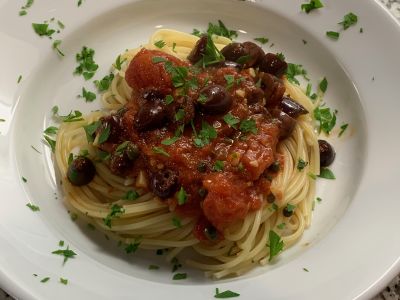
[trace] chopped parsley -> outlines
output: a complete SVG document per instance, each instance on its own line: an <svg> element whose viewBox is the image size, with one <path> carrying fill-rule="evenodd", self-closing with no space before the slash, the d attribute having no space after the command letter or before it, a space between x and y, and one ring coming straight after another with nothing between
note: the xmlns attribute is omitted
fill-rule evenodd
<svg viewBox="0 0 400 300"><path fill-rule="evenodd" d="M66 55L59 49L60 44L61 46L62 41L60 40L55 40L52 45L53 49L56 50L59 55L63 57L64 56Z"/></svg>
<svg viewBox="0 0 400 300"><path fill-rule="evenodd" d="M307 71L302 67L304 66L296 64L290 63L288 63L288 66L286 72L286 77L288 80L289 81L298 85L300 84L297 78L295 78L296 76L301 75L308 81L309 79L307 76Z"/></svg>
<svg viewBox="0 0 400 300"><path fill-rule="evenodd" d="M324 94L326 91L328 86L328 82L326 78L327 77L324 77L319 84L319 88Z"/></svg>
<svg viewBox="0 0 400 300"><path fill-rule="evenodd" d="M174 42L173 41L172 50L172 51L176 53L176 50L175 49L177 44Z"/></svg>
<svg viewBox="0 0 400 300"><path fill-rule="evenodd" d="M114 66L117 70L121 70L122 65L126 60L126 59L125 57L122 61L121 59L121 55L119 55L116 59L115 64L114 62Z"/></svg>
<svg viewBox="0 0 400 300"><path fill-rule="evenodd" d="M317 178L317 177L314 173L310 172L307 174L311 179L316 180Z"/></svg>
<svg viewBox="0 0 400 300"><path fill-rule="evenodd" d="M76 61L80 64L74 69L74 74L83 75L86 81L87 80L91 79L94 75L98 68L98 65L95 63L94 58L95 51L92 49L85 46L83 46L81 52L76 54Z"/></svg>
<svg viewBox="0 0 400 300"><path fill-rule="evenodd" d="M169 153L165 151L162 147L153 147L152 150L154 153L162 155L168 157L170 157Z"/></svg>
<svg viewBox="0 0 400 300"><path fill-rule="evenodd" d="M331 112L330 108L325 107L327 108L316 107L314 110L314 116L315 120L319 121L319 125L320 131L327 133L325 134L329 134L336 124L336 111L332 112Z"/></svg>
<svg viewBox="0 0 400 300"><path fill-rule="evenodd" d="M50 147L53 153L55 152L56 143L57 142L49 137L50 136L45 135L44 138Z"/></svg>
<svg viewBox="0 0 400 300"><path fill-rule="evenodd" d="M338 137L341 137L343 133L344 133L347 128L349 124L346 123L346 124L341 125L340 128L341 129L338 135Z"/></svg>
<svg viewBox="0 0 400 300"><path fill-rule="evenodd" d="M60 240L58 245L61 247L65 246L64 245L64 241L62 240Z"/></svg>
<svg viewBox="0 0 400 300"><path fill-rule="evenodd" d="M257 129L256 122L255 120L250 118L251 119L242 120L239 127L239 130L246 134L249 133L257 134Z"/></svg>
<svg viewBox="0 0 400 300"><path fill-rule="evenodd" d="M340 33L335 31L327 31L326 34L328 37L334 40L338 40L340 36Z"/></svg>
<svg viewBox="0 0 400 300"><path fill-rule="evenodd" d="M269 258L269 262L270 261L282 251L284 246L284 242L281 239L281 238L275 231L271 230L269 232L269 244L266 245L270 248Z"/></svg>
<svg viewBox="0 0 400 300"><path fill-rule="evenodd" d="M303 159L299 158L297 165L297 169L300 171L304 169L308 164L308 162L305 162Z"/></svg>
<svg viewBox="0 0 400 300"><path fill-rule="evenodd" d="M102 128L102 129L99 136L98 140L98 144L102 144L108 140L111 130L111 127L108 123L105 128Z"/></svg>
<svg viewBox="0 0 400 300"><path fill-rule="evenodd" d="M172 223L175 227L180 228L182 227L181 221L178 217L174 216L172 219Z"/></svg>
<svg viewBox="0 0 400 300"><path fill-rule="evenodd" d="M18 80L17 78L17 83L20 83L22 79L22 75L19 75Z"/></svg>
<svg viewBox="0 0 400 300"><path fill-rule="evenodd" d="M343 21L339 22L338 24L343 26L343 30L347 30L350 26L355 25L357 23L358 19L357 15L356 15L351 12L344 16Z"/></svg>
<svg viewBox="0 0 400 300"><path fill-rule="evenodd" d="M160 267L156 265L149 265L148 268L150 270L156 270L160 269Z"/></svg>
<svg viewBox="0 0 400 300"><path fill-rule="evenodd" d="M158 48L162 49L166 44L163 40L160 40L156 42L155 41L154 46L156 46Z"/></svg>
<svg viewBox="0 0 400 300"><path fill-rule="evenodd" d="M45 283L49 281L50 279L50 277L46 277L44 278L39 282Z"/></svg>
<svg viewBox="0 0 400 300"><path fill-rule="evenodd" d="M224 75L224 79L225 78L227 84L226 89L228 90L232 88L234 84L235 80L234 76L232 75Z"/></svg>
<svg viewBox="0 0 400 300"><path fill-rule="evenodd" d="M49 28L49 24L47 23L32 23L33 30L40 36L46 36L50 38L56 31L55 29Z"/></svg>
<svg viewBox="0 0 400 300"><path fill-rule="evenodd" d="M51 127L46 128L44 132L45 134L52 135L56 134L58 130L58 128L53 126L49 126Z"/></svg>
<svg viewBox="0 0 400 300"><path fill-rule="evenodd" d="M109 73L111 74L105 76L99 81L100 80L95 80L94 83L96 86L99 92L102 92L108 90L114 78L114 74L113 73Z"/></svg>
<svg viewBox="0 0 400 300"><path fill-rule="evenodd" d="M214 140L217 136L217 133L214 127L210 125L206 122L202 120L202 128L198 134L197 135L194 129L194 136L195 134L194 141L194 145L198 147L202 147L210 143L213 138Z"/></svg>
<svg viewBox="0 0 400 300"><path fill-rule="evenodd" d="M112 226L111 222L113 218L118 218L123 214L125 213L125 209L121 206L117 204L113 204L110 209L110 211L108 215L103 220L104 224L108 227L111 228Z"/></svg>
<svg viewBox="0 0 400 300"><path fill-rule="evenodd" d="M360 33L363 33L363 29L362 26L359 30Z"/></svg>
<svg viewBox="0 0 400 300"><path fill-rule="evenodd" d="M67 279L60 277L60 283L66 285L68 284L68 279Z"/></svg>
<svg viewBox="0 0 400 300"><path fill-rule="evenodd" d="M26 178L22 176L21 178L24 183L28 182L27 181L27 179Z"/></svg>
<svg viewBox="0 0 400 300"><path fill-rule="evenodd" d="M176 273L175 275L174 273L173 280L182 280L187 278L187 273Z"/></svg>
<svg viewBox="0 0 400 300"><path fill-rule="evenodd" d="M228 124L231 127L235 129L237 129L237 124L240 123L240 119L234 116L230 113L226 114L223 118L223 119L227 125Z"/></svg>
<svg viewBox="0 0 400 300"><path fill-rule="evenodd" d="M326 179L336 179L336 178L332 171L328 168L321 168L320 172L320 176L319 174L318 177Z"/></svg>
<svg viewBox="0 0 400 300"><path fill-rule="evenodd" d="M81 6L84 0L78 0L77 5L79 8Z"/></svg>
<svg viewBox="0 0 400 300"><path fill-rule="evenodd" d="M269 39L264 37L256 37L258 38L254 38L254 40L260 42L261 44L265 44L268 43Z"/></svg>
<svg viewBox="0 0 400 300"><path fill-rule="evenodd" d="M206 45L204 53L201 59L197 62L196 63L197 66L200 66L205 67L211 64L219 62L224 60L224 57L215 45L212 38L211 34L208 34L207 42Z"/></svg>
<svg viewBox="0 0 400 300"><path fill-rule="evenodd" d="M180 109L176 112L175 116L175 120L178 121L180 121L184 119L185 115L185 113L184 109Z"/></svg>
<svg viewBox="0 0 400 300"><path fill-rule="evenodd" d="M84 130L85 131L88 143L92 143L94 140L94 135L101 124L101 122L100 121L96 121L92 123L87 125L83 126Z"/></svg>
<svg viewBox="0 0 400 300"><path fill-rule="evenodd" d="M58 118L63 122L73 122L80 121L84 120L81 112L77 110L71 111L68 115L64 116L58 115L58 107L56 106L52 108L53 116L57 118Z"/></svg>
<svg viewBox="0 0 400 300"><path fill-rule="evenodd" d="M311 12L313 10L318 9L324 7L323 3L319 0L310 0L310 2L308 3L303 3L301 6L301 10L305 11L307 14Z"/></svg>
<svg viewBox="0 0 400 300"><path fill-rule="evenodd" d="M60 29L64 29L65 27L65 25L59 20L57 20L57 23Z"/></svg>
<svg viewBox="0 0 400 300"><path fill-rule="evenodd" d="M35 0L27 0L26 4L23 6L22 6L20 11L19 12L19 16L23 16L27 14L27 9L31 7L33 5L34 1Z"/></svg>
<svg viewBox="0 0 400 300"><path fill-rule="evenodd" d="M77 95L79 96L77 97L84 98L86 102L93 102L96 98L96 94L90 91L86 90L86 89L84 86L82 89L82 93L81 95Z"/></svg>
<svg viewBox="0 0 400 300"><path fill-rule="evenodd" d="M318 197L315 199L319 202L322 202L322 198Z"/></svg>
<svg viewBox="0 0 400 300"><path fill-rule="evenodd" d="M54 254L64 256L63 264L65 264L68 259L70 258L74 258L77 254L73 251L69 249L69 247L68 245L66 249L61 249L53 251L52 254Z"/></svg>
<svg viewBox="0 0 400 300"><path fill-rule="evenodd" d="M285 223L281 223L277 225L277 228L282 230L283 229L285 228L286 224Z"/></svg>
<svg viewBox="0 0 400 300"><path fill-rule="evenodd" d="M133 201L140 197L139 193L137 191L133 190L129 190L122 198L124 200L128 200Z"/></svg>
<svg viewBox="0 0 400 300"><path fill-rule="evenodd" d="M218 24L214 24L210 22L208 25L207 33L210 35L214 34L220 36L226 37L230 39L232 39L238 37L237 31L231 30L226 27L224 23L220 20L218 20ZM197 36L201 36L201 32L199 30L195 29L194 29L192 34L193 34Z"/></svg>
<svg viewBox="0 0 400 300"><path fill-rule="evenodd" d="M158 56L154 56L153 58L152 56L152 62L156 64L156 63L160 63L162 62L164 63L168 61L163 57Z"/></svg>
<svg viewBox="0 0 400 300"><path fill-rule="evenodd" d="M296 207L296 206L289 203L288 203L286 207L285 208L286 211L290 213L294 212L294 211Z"/></svg>
<svg viewBox="0 0 400 300"><path fill-rule="evenodd" d="M30 203L27 203L26 206L30 208L33 212L40 211L40 210L39 206L34 205Z"/></svg>
<svg viewBox="0 0 400 300"><path fill-rule="evenodd" d="M167 95L164 100L164 102L168 105L174 102L174 99L172 95Z"/></svg>
<svg viewBox="0 0 400 300"><path fill-rule="evenodd" d="M234 292L230 290L225 290L227 291L220 292L218 288L216 288L214 298L229 298L238 297L241 295L238 293Z"/></svg>
<svg viewBox="0 0 400 300"><path fill-rule="evenodd" d="M306 272L308 272L310 271L306 268L304 268L302 269Z"/></svg>
<svg viewBox="0 0 400 300"><path fill-rule="evenodd" d="M173 144L180 138L183 133L184 129L184 124L183 124L179 126L178 126L173 137L166 139L164 139L161 143L161 144L169 146Z"/></svg>
<svg viewBox="0 0 400 300"><path fill-rule="evenodd" d="M186 203L187 202L187 198L188 198L187 194L183 187L181 186L180 190L177 192L177 196L176 196L178 201L178 205L182 205Z"/></svg>
<svg viewBox="0 0 400 300"><path fill-rule="evenodd" d="M217 172L220 172L224 170L224 162L220 160L216 160L214 166L213 165L213 170Z"/></svg>
<svg viewBox="0 0 400 300"><path fill-rule="evenodd" d="M125 248L125 250L127 254L134 253L135 253L140 245L140 243L139 239L135 239L133 243L128 244Z"/></svg>

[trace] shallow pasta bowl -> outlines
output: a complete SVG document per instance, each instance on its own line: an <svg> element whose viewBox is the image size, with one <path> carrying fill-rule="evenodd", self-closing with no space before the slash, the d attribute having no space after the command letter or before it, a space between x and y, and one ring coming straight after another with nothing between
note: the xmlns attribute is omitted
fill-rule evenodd
<svg viewBox="0 0 400 300"><path fill-rule="evenodd" d="M236 291L244 299L339 299L368 298L378 292L400 269L400 237L395 231L400 225L397 189L400 161L398 153L397 113L400 109L397 88L399 78L400 26L378 3L371 1L325 1L325 7L307 14L300 10L301 1L268 1L258 2L210 0L136 1L104 1L85 1L78 7L74 1L39 1L27 10L27 15L18 17L19 7L14 1L0 1L0 37L2 48L0 60L0 117L6 121L0 123L1 174L0 181L3 204L0 221L0 242L2 253L0 260L0 282L2 287L16 297L26 299L78 298L97 299L126 299L134 297L207 299L213 298L216 288ZM57 104L64 113L74 109L86 112L99 108L97 103L85 103L76 97L87 83L72 74L76 64L74 55L85 45L95 48L99 74L105 75L118 54L146 42L155 28L171 28L188 32L195 28L204 29L210 21L223 20L227 26L240 31L239 40L250 40L262 36L270 38L265 50L284 53L288 61L304 65L314 85L325 75L330 83L325 98L328 106L338 110L338 127L346 122L350 126L340 138L335 130L329 138L336 148L337 158L332 168L337 179L333 181L318 179L317 195L324 200L316 205L312 225L298 243L280 256L274 264L259 268L241 277L217 282L208 280L199 272L189 269L184 270L190 275L186 281L172 281L169 264L153 273L146 268L157 259L154 254L142 253L128 257L101 235L71 221L62 200L55 174L50 150L43 141L43 131L51 121L51 108ZM52 47L53 41L35 35L31 24L54 18L66 25L56 37L62 41L60 48L66 54L61 59ZM340 31L338 24L349 11L358 15L358 23L341 33L339 40L333 41L326 36L326 31ZM63 264L61 258L52 254L61 240L79 255ZM39 206L41 211L34 213L25 206L29 202ZM69 279L68 286L59 283L60 277ZM39 282L44 277L51 277L47 283Z"/></svg>

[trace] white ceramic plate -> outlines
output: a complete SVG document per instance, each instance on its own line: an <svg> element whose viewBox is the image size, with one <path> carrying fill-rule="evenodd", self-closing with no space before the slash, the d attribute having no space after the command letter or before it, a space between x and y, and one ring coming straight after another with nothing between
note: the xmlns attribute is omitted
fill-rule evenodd
<svg viewBox="0 0 400 300"><path fill-rule="evenodd" d="M212 299L216 288L233 290L241 294L240 299L342 299L369 298L379 291L400 269L400 228L398 187L400 176L400 165L398 123L400 108L398 85L400 81L400 26L380 5L373 1L323 1L326 7L308 14L300 12L301 1L285 0L245 1L209 0L84 1L79 8L76 1L36 1L24 17L17 16L22 1L0 0L0 118L7 120L0 123L0 184L2 207L0 211L0 285L16 298L29 299L200 299ZM255 37L266 36L271 41L263 48L267 51L284 53L288 61L303 64L315 85L325 75L330 83L325 98L329 107L339 109L337 129L343 122L351 125L340 139L336 129L329 138L337 152L337 158L332 168L337 177L335 181L318 180L318 195L324 200L316 206L312 226L297 245L281 255L275 264L259 268L240 278L215 282L205 279L200 272L185 268L190 277L184 281L172 281L171 267L153 253L139 253L129 257L112 242L81 224L72 222L63 204L54 175L50 151L42 141L42 133L51 121L50 107L58 105L63 114L74 108L86 112L99 107L98 103L86 104L76 97L83 87L94 90L93 84L73 75L76 54L84 44L96 50L95 60L100 66L95 79L103 77L119 53L144 43L156 28L171 28L189 32L194 28L205 29L209 21L223 20L227 26L240 31L240 40L251 40ZM52 40L37 37L30 23L40 23L53 17L67 26L56 38L63 40L61 48L67 55L61 60L51 48ZM358 24L343 32L337 42L325 37L325 31L339 29L338 22L350 11L358 15ZM50 253L58 247L59 239L79 254L63 266L61 258ZM25 206L28 201L40 206L41 211L34 213ZM163 267L157 271L149 271L146 266L155 262ZM67 286L58 283L60 276L70 281ZM52 278L46 284L39 281L44 277ZM17 84L19 74L23 79Z"/></svg>

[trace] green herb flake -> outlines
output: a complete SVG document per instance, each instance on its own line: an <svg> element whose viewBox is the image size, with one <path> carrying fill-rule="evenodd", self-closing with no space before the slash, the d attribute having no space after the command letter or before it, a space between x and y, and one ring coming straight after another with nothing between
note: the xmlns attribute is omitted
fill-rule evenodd
<svg viewBox="0 0 400 300"><path fill-rule="evenodd" d="M220 160L216 160L213 167L213 171L218 172L220 172L224 170L224 162Z"/></svg>
<svg viewBox="0 0 400 300"><path fill-rule="evenodd" d="M177 44L174 42L173 41L172 50L172 51L176 53L176 50L175 49Z"/></svg>
<svg viewBox="0 0 400 300"><path fill-rule="evenodd" d="M303 67L303 66L298 64L288 63L288 66L286 72L286 76L287 80L298 85L300 85L300 83L296 77L296 76L301 75L305 80L309 81L309 79L307 76L307 72Z"/></svg>
<svg viewBox="0 0 400 300"><path fill-rule="evenodd" d="M130 190L121 198L124 200L134 201L135 200L139 198L140 196L138 192L134 190Z"/></svg>
<svg viewBox="0 0 400 300"><path fill-rule="evenodd" d="M195 28L194 28L191 34L198 37L201 37L202 34L201 31Z"/></svg>
<svg viewBox="0 0 400 300"><path fill-rule="evenodd" d="M168 105L174 102L174 99L172 95L167 95L165 98L164 102Z"/></svg>
<svg viewBox="0 0 400 300"><path fill-rule="evenodd" d="M93 102L96 98L96 94L90 91L86 90L86 89L84 86L82 89L82 94L77 97L79 97L84 98L86 102Z"/></svg>
<svg viewBox="0 0 400 300"><path fill-rule="evenodd" d="M126 59L125 57L122 61L121 59L121 55L118 55L114 64L114 66L117 70L121 70L122 66L122 65L126 60Z"/></svg>
<svg viewBox="0 0 400 300"><path fill-rule="evenodd" d="M44 278L39 282L45 283L49 281L50 279L50 277L46 277Z"/></svg>
<svg viewBox="0 0 400 300"><path fill-rule="evenodd" d="M27 203L26 206L28 207L34 212L40 211L40 210L39 206L34 205L30 203Z"/></svg>
<svg viewBox="0 0 400 300"><path fill-rule="evenodd" d="M307 43L307 41L303 39L302 40L303 44L306 45Z"/></svg>
<svg viewBox="0 0 400 300"><path fill-rule="evenodd" d="M319 84L319 88L324 94L326 91L328 86L328 82L326 78L327 77L324 77Z"/></svg>
<svg viewBox="0 0 400 300"><path fill-rule="evenodd" d="M64 245L64 241L62 240L60 240L58 245L61 247L65 246Z"/></svg>
<svg viewBox="0 0 400 300"><path fill-rule="evenodd" d="M308 164L308 162L305 162L303 159L299 158L297 165L297 169L300 171L304 169Z"/></svg>
<svg viewBox="0 0 400 300"><path fill-rule="evenodd" d="M232 88L234 84L235 80L234 75L224 75L224 77L226 81L227 85L226 84L226 89L228 90Z"/></svg>
<svg viewBox="0 0 400 300"><path fill-rule="evenodd" d="M240 123L240 119L234 116L230 113L227 113L223 118L223 119L227 125L228 124L231 127L235 129L237 129L237 127L236 125Z"/></svg>
<svg viewBox="0 0 400 300"><path fill-rule="evenodd" d="M108 227L111 228L112 226L112 219L117 218L118 218L123 214L125 213L125 209L121 206L117 204L113 204L110 209L110 211L108 215L103 220L104 224Z"/></svg>
<svg viewBox="0 0 400 300"><path fill-rule="evenodd" d="M342 135L348 127L349 124L346 123L346 124L341 125L340 128L341 129L338 135L338 137L341 137Z"/></svg>
<svg viewBox="0 0 400 300"><path fill-rule="evenodd" d="M180 228L182 227L181 221L178 217L174 216L172 219L172 223L175 227Z"/></svg>
<svg viewBox="0 0 400 300"><path fill-rule="evenodd" d="M18 85L20 83L22 79L22 75L19 75L18 79L17 80Z"/></svg>
<svg viewBox="0 0 400 300"><path fill-rule="evenodd" d="M283 229L285 228L286 224L285 223L281 223L277 225L277 228L282 230Z"/></svg>
<svg viewBox="0 0 400 300"><path fill-rule="evenodd" d="M139 240L134 239L136 240L132 243L128 244L125 248L125 252L128 254L135 253L139 247L140 245L140 244Z"/></svg>
<svg viewBox="0 0 400 300"><path fill-rule="evenodd" d="M87 125L83 126L84 131L85 131L88 143L92 143L94 140L94 136L97 130L101 124L101 122L100 121L96 121Z"/></svg>
<svg viewBox="0 0 400 300"><path fill-rule="evenodd" d="M178 205L182 205L186 203L188 198L188 196L186 192L182 186L181 186L180 190L177 192L177 196L176 196L178 201Z"/></svg>
<svg viewBox="0 0 400 300"><path fill-rule="evenodd" d="M56 141L45 135L44 138L50 147L53 153L55 152L56 145Z"/></svg>
<svg viewBox="0 0 400 300"><path fill-rule="evenodd" d="M239 127L239 130L246 134L249 133L257 134L257 129L256 122L255 120L250 118L251 119L242 120Z"/></svg>
<svg viewBox="0 0 400 300"><path fill-rule="evenodd" d="M22 16L27 15L27 11L25 10L20 10L19 12L19 16Z"/></svg>
<svg viewBox="0 0 400 300"><path fill-rule="evenodd" d="M347 30L350 26L355 25L357 23L358 19L357 15L356 15L351 12L344 16L343 21L339 22L338 24L343 26L343 30Z"/></svg>
<svg viewBox="0 0 400 300"><path fill-rule="evenodd" d="M322 203L322 198L318 197L317 196L316 201L320 203L321 201Z"/></svg>
<svg viewBox="0 0 400 300"><path fill-rule="evenodd" d="M285 208L286 211L290 213L294 212L294 211L296 208L296 206L289 203L288 203Z"/></svg>
<svg viewBox="0 0 400 300"><path fill-rule="evenodd" d="M83 46L81 52L76 54L76 61L77 61L79 65L75 68L74 73L74 74L83 75L84 79L87 80L91 79L94 75L98 68L98 65L95 63L94 58L95 51L92 49L85 46Z"/></svg>
<svg viewBox="0 0 400 300"><path fill-rule="evenodd" d="M326 179L330 179L332 180L336 179L336 178L332 171L328 168L321 168L320 172L320 176L319 174L318 177Z"/></svg>
<svg viewBox="0 0 400 300"><path fill-rule="evenodd" d="M264 37L256 37L258 38L254 38L254 40L262 44L267 44L269 40L268 38Z"/></svg>
<svg viewBox="0 0 400 300"><path fill-rule="evenodd" d="M27 181L27 179L26 178L22 176L21 178L24 183L28 182Z"/></svg>
<svg viewBox="0 0 400 300"><path fill-rule="evenodd" d="M168 157L170 157L170 154L163 149L165 148L159 147L153 147L152 150L154 153L162 155Z"/></svg>
<svg viewBox="0 0 400 300"><path fill-rule="evenodd" d="M217 287L215 293L214 298L218 298L222 299L227 298L239 297L241 295L238 293L234 292L230 290L225 290L227 291L220 292L218 288Z"/></svg>
<svg viewBox="0 0 400 300"><path fill-rule="evenodd" d="M220 20L218 20L218 24L214 24L210 22L208 25L207 33L211 35L214 34L220 36L226 37L232 40L234 38L238 37L237 31L231 30L226 27L224 23ZM197 35L199 34L198 30L195 35Z"/></svg>
<svg viewBox="0 0 400 300"><path fill-rule="evenodd" d="M49 135L53 135L57 134L58 128L53 126L49 126L51 127L46 128L44 131L45 134Z"/></svg>
<svg viewBox="0 0 400 300"><path fill-rule="evenodd" d="M152 58L152 62L156 64L157 63L164 63L168 61L163 57L155 56L153 57Z"/></svg>
<svg viewBox="0 0 400 300"><path fill-rule="evenodd" d="M306 272L308 272L310 271L306 268L304 268L302 269Z"/></svg>
<svg viewBox="0 0 400 300"><path fill-rule="evenodd" d="M156 270L160 269L160 267L156 265L149 265L148 268L150 270Z"/></svg>
<svg viewBox="0 0 400 300"><path fill-rule="evenodd" d="M324 7L323 3L319 0L310 0L310 2L309 3L305 3L301 5L301 10L306 12L307 14L311 12L313 10L318 9Z"/></svg>
<svg viewBox="0 0 400 300"><path fill-rule="evenodd" d="M178 121L180 121L184 119L185 115L185 113L184 109L180 109L176 112L175 116L175 120Z"/></svg>
<svg viewBox="0 0 400 300"><path fill-rule="evenodd" d="M210 125L206 122L202 120L202 128L198 134L193 129L195 137L193 141L194 141L194 145L197 147L203 147L211 142L211 140L216 138L217 137L217 133L214 127Z"/></svg>
<svg viewBox="0 0 400 300"><path fill-rule="evenodd" d="M363 33L364 32L362 26L359 30L359 33Z"/></svg>
<svg viewBox="0 0 400 300"><path fill-rule="evenodd" d="M67 279L60 277L59 282L62 284L67 285L68 283L68 279Z"/></svg>
<svg viewBox="0 0 400 300"><path fill-rule="evenodd" d="M95 80L94 83L96 86L99 92L103 92L109 89L110 86L114 78L114 74L113 73L109 73L111 74L105 76L99 81L100 80Z"/></svg>
<svg viewBox="0 0 400 300"><path fill-rule="evenodd" d="M187 278L187 273L176 273L175 275L174 273L173 280L183 280Z"/></svg>
<svg viewBox="0 0 400 300"><path fill-rule="evenodd" d="M64 29L65 27L65 25L59 20L57 20L57 23L60 29Z"/></svg>
<svg viewBox="0 0 400 300"><path fill-rule="evenodd" d="M77 5L79 8L81 6L84 0L78 0Z"/></svg>
<svg viewBox="0 0 400 300"><path fill-rule="evenodd" d="M338 40L340 36L340 33L335 31L327 31L326 34L328 37L334 40Z"/></svg>
<svg viewBox="0 0 400 300"><path fill-rule="evenodd" d="M329 134L335 126L336 124L336 112L331 112L330 108L315 107L314 112L314 116L315 120L319 122L319 129L327 134Z"/></svg>
<svg viewBox="0 0 400 300"><path fill-rule="evenodd" d="M281 238L275 231L271 230L269 232L269 244L266 245L270 248L269 258L269 262L270 261L282 251L284 246L284 242L281 239Z"/></svg>
<svg viewBox="0 0 400 300"><path fill-rule="evenodd" d="M64 260L63 263L64 265L69 258L74 258L77 254L73 251L69 249L69 247L68 245L66 249L59 249L52 252L50 253L57 255L64 256Z"/></svg>
<svg viewBox="0 0 400 300"><path fill-rule="evenodd" d="M315 180L317 179L317 177L314 173L310 172L306 174L312 179Z"/></svg>
<svg viewBox="0 0 400 300"><path fill-rule="evenodd" d="M46 36L50 38L55 32L55 30L50 28L48 23L32 23L33 30L36 31L34 32L40 36Z"/></svg>
<svg viewBox="0 0 400 300"><path fill-rule="evenodd" d="M163 40L160 40L156 42L155 41L154 46L156 46L158 48L162 49L166 44Z"/></svg>
<svg viewBox="0 0 400 300"><path fill-rule="evenodd" d="M108 123L106 126L106 127L101 130L98 140L98 144L102 144L108 140L111 130L111 127Z"/></svg>

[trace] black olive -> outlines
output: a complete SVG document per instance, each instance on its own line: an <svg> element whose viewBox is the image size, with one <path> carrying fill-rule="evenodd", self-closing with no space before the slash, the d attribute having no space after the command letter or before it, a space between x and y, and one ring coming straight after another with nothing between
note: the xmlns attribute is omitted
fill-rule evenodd
<svg viewBox="0 0 400 300"><path fill-rule="evenodd" d="M291 217L293 214L293 210L288 210L287 207L285 207L282 212L285 217Z"/></svg>
<svg viewBox="0 0 400 300"><path fill-rule="evenodd" d="M246 42L242 43L232 43L224 47L221 51L222 55L224 56L226 60L233 61L241 64L245 68L254 67L258 65L264 55L264 51L257 45L251 42Z"/></svg>
<svg viewBox="0 0 400 300"><path fill-rule="evenodd" d="M266 104L269 108L270 107L278 106L282 100L282 98L284 95L286 89L283 83L280 79L273 75L266 73L260 72L259 74L259 78L261 81L261 88L262 88L264 92L264 96L266 100Z"/></svg>
<svg viewBox="0 0 400 300"><path fill-rule="evenodd" d="M178 187L178 174L174 171L170 169L163 169L153 174L151 181L151 188L154 194L160 197L161 198L167 198L173 195L177 189Z"/></svg>
<svg viewBox="0 0 400 300"><path fill-rule="evenodd" d="M154 102L147 102L142 105L136 115L135 120L135 126L139 131L143 131L155 129L163 126L168 120L168 115L167 110L165 106L162 101L156 101Z"/></svg>
<svg viewBox="0 0 400 300"><path fill-rule="evenodd" d="M224 61L218 62L208 65L208 67L223 68L231 68L238 69L238 70L242 69L242 65L238 63L233 61L226 60Z"/></svg>
<svg viewBox="0 0 400 300"><path fill-rule="evenodd" d="M226 46L221 50L221 54L225 57L226 60L231 61L237 62L238 59L247 55L246 50L242 43L234 43L236 42L229 44Z"/></svg>
<svg viewBox="0 0 400 300"><path fill-rule="evenodd" d="M207 45L208 41L208 37L207 35L203 35L197 42L195 46L190 53L187 58L192 64L194 64L201 60L203 56L206 52Z"/></svg>
<svg viewBox="0 0 400 300"><path fill-rule="evenodd" d="M138 158L139 154L139 150L137 146L131 142L127 141L119 145L110 158L110 169L112 173L119 175L124 175L132 168L134 161Z"/></svg>
<svg viewBox="0 0 400 300"><path fill-rule="evenodd" d="M207 196L208 192L207 189L203 188L199 188L198 192L199 196L203 199Z"/></svg>
<svg viewBox="0 0 400 300"><path fill-rule="evenodd" d="M273 116L278 119L279 133L279 137L281 140L286 138L290 136L293 131L297 121L284 112L279 110L274 110L273 112Z"/></svg>
<svg viewBox="0 0 400 300"><path fill-rule="evenodd" d="M252 104L256 103L263 99L264 95L264 93L262 89L261 88L253 87L251 88L247 88L246 90L246 94L247 104L251 105Z"/></svg>
<svg viewBox="0 0 400 300"><path fill-rule="evenodd" d="M272 203L274 202L276 198L274 194L273 193L269 193L267 197L267 201L268 203Z"/></svg>
<svg viewBox="0 0 400 300"><path fill-rule="evenodd" d="M281 77L286 71L287 67L287 63L283 60L282 60L275 54L271 53L267 53L260 61L259 70L276 76Z"/></svg>
<svg viewBox="0 0 400 300"><path fill-rule="evenodd" d="M298 116L303 114L307 114L308 112L302 105L296 102L292 99L289 97L284 96L281 101L280 106L283 112L284 112L293 118L297 118Z"/></svg>
<svg viewBox="0 0 400 300"><path fill-rule="evenodd" d="M207 164L204 162L200 162L197 166L197 170L202 173L206 172L207 170Z"/></svg>
<svg viewBox="0 0 400 300"><path fill-rule="evenodd" d="M93 163L92 162L89 158L83 156L79 156L73 160L68 167L67 176L72 185L76 186L80 186L85 185L91 182L93 179L95 175L96 170Z"/></svg>
<svg viewBox="0 0 400 300"><path fill-rule="evenodd" d="M319 145L320 157L320 167L326 167L330 165L331 165L335 158L335 152L333 148L327 141L323 140L318 140Z"/></svg>
<svg viewBox="0 0 400 300"><path fill-rule="evenodd" d="M277 160L273 162L268 168L269 171L274 172L274 173L279 172L280 168L280 162Z"/></svg>
<svg viewBox="0 0 400 300"><path fill-rule="evenodd" d="M212 84L207 86L200 90L200 95L197 101L201 111L207 114L213 115L217 114L221 114L225 113L229 111L233 103L232 97L228 94L224 87L219 85Z"/></svg>
<svg viewBox="0 0 400 300"><path fill-rule="evenodd" d="M244 42L243 45L247 54L247 58L245 58L243 64L244 68L257 67L261 61L265 54L261 47L252 42Z"/></svg>
<svg viewBox="0 0 400 300"><path fill-rule="evenodd" d="M218 236L218 232L216 228L214 226L210 225L204 228L204 235L210 240L216 240Z"/></svg>
<svg viewBox="0 0 400 300"><path fill-rule="evenodd" d="M102 136L103 134L101 133L107 132L109 129L109 135L104 135L106 138L106 140L102 143L106 142L110 143L115 144L119 143L124 137L125 135L125 131L121 123L121 119L123 114L124 113L120 112L118 114L106 116L100 119L101 123L101 125L97 128L96 133L97 135Z"/></svg>
<svg viewBox="0 0 400 300"><path fill-rule="evenodd" d="M155 89L151 89L144 91L142 95L143 99L150 101L161 101L164 99L164 95L159 91Z"/></svg>

